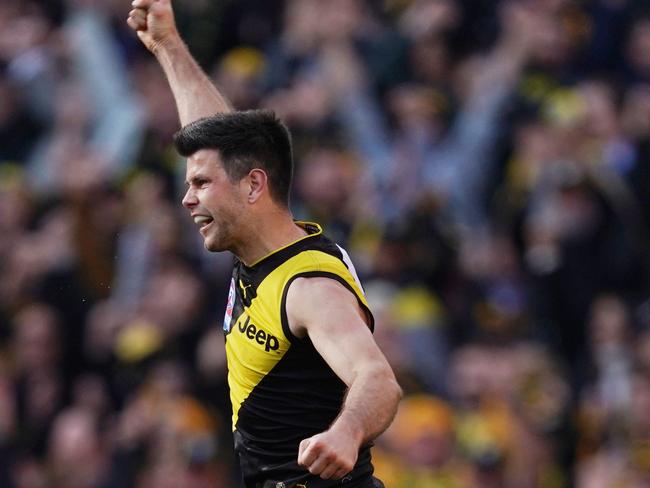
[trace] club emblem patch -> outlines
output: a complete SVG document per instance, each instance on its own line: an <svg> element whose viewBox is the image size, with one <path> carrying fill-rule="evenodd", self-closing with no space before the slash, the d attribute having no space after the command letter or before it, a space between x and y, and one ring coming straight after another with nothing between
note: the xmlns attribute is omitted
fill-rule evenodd
<svg viewBox="0 0 650 488"><path fill-rule="evenodd" d="M231 278L230 288L229 291L226 309L224 317L223 325L223 329L227 334L230 330L232 317L235 300L235 292L236 294L235 286L235 282L234 278Z"/></svg>

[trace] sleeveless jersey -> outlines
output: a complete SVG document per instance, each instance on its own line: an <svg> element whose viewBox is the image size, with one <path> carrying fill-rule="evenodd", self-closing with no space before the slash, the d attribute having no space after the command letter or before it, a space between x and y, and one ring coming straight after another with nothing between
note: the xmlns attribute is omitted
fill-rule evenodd
<svg viewBox="0 0 650 488"><path fill-rule="evenodd" d="M328 429L341 410L347 387L336 375L318 353L308 338L296 338L289 329L286 308L287 292L292 281L300 277L326 277L338 281L352 293L366 312L371 331L374 323L361 286L347 252L322 235L322 230L317 224L298 222L309 234L247 267L237 260L233 273L224 324L230 393L233 411L232 422L235 440L235 450L239 457L243 475L247 487L278 486L307 486L311 488L341 486L341 481L326 481L312 475L297 463L299 443L304 439ZM357 465L347 478L356 479L372 474L369 445L361 448Z"/></svg>

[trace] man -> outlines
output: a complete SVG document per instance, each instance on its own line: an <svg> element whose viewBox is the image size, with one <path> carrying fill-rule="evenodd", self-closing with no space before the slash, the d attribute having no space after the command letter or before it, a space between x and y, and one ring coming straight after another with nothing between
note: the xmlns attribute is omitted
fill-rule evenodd
<svg viewBox="0 0 650 488"><path fill-rule="evenodd" d="M373 487L383 485L371 476L370 442L390 424L402 394L392 371L372 336L372 317L357 276L346 252L323 236L318 224L294 222L288 204L293 164L290 137L286 128L272 113L261 111L235 112L195 62L177 33L170 0L135 0L127 22L160 63L172 88L183 127L175 138L176 147L187 159L187 191L183 200L211 252L230 250L237 257L224 321L235 444L247 487L263 488Z"/></svg>

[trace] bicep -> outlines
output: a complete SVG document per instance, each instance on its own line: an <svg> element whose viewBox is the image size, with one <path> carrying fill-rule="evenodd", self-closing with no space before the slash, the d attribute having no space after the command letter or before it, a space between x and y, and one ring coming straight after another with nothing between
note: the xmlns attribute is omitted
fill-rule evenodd
<svg viewBox="0 0 650 488"><path fill-rule="evenodd" d="M341 380L350 386L356 375L365 370L389 369L388 363L375 342L368 324L369 319L355 295L335 280L327 278L303 278L293 281L287 296L287 315L290 327L299 334L307 334L318 352Z"/></svg>

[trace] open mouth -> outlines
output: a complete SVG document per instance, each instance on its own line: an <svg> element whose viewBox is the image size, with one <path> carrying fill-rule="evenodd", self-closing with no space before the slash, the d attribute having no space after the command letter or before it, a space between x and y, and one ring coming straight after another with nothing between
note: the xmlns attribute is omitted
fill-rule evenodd
<svg viewBox="0 0 650 488"><path fill-rule="evenodd" d="M213 221L212 217L206 216L195 216L194 219L195 225L196 223L199 227L199 231L201 232L205 230Z"/></svg>

